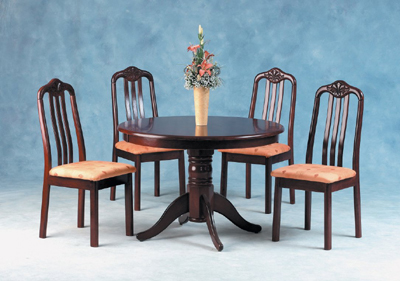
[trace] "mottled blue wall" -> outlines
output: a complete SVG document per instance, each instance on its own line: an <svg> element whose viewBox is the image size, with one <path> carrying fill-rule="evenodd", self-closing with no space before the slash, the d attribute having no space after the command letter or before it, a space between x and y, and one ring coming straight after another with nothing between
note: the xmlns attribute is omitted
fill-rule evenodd
<svg viewBox="0 0 400 281"><path fill-rule="evenodd" d="M113 73L130 65L149 70L154 74L160 115L193 115L192 92L183 89L182 69L190 60L190 53L185 52L189 43L196 43L198 24L203 26L209 50L217 55L216 59L222 66L223 86L211 93L210 115L228 115L247 116L253 79L256 74L276 66L294 75L299 83L295 129L296 162L303 162L314 93L318 87L340 79L360 88L365 94L365 111L362 141L361 171L362 182L372 189L375 182L398 183L396 176L399 166L399 88L400 2L384 0L329 0L197 1L121 1L88 1L74 0L62 1L0 0L0 156L0 174L3 179L11 179L18 174L20 179L41 178L43 168L43 156L36 104L36 91L52 78L57 77L72 84L76 88L89 159L111 160L112 130L110 79Z"/></svg>

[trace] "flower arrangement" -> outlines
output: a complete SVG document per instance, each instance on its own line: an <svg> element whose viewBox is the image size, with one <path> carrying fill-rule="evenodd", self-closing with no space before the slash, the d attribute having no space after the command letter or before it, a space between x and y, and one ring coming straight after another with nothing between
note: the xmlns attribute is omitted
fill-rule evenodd
<svg viewBox="0 0 400 281"><path fill-rule="evenodd" d="M222 84L222 80L219 76L220 72L220 68L217 64L213 62L214 55L205 50L204 49L204 39L203 30L200 24L198 33L199 45L190 45L187 49L187 51L192 51L193 55L192 64L188 65L184 68L184 74L185 82L184 87L188 89L203 87L205 88L214 89Z"/></svg>

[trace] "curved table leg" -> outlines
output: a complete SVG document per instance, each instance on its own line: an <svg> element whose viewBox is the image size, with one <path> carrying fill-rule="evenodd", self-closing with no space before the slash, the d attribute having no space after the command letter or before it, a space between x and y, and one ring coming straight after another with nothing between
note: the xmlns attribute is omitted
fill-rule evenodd
<svg viewBox="0 0 400 281"><path fill-rule="evenodd" d="M212 241L215 247L218 251L222 251L223 247L223 245L221 241L220 240L215 227L215 224L212 211L208 198L204 195L203 194L200 198L200 203L206 222Z"/></svg>
<svg viewBox="0 0 400 281"><path fill-rule="evenodd" d="M260 232L262 228L261 227L260 225L253 224L245 220L238 212L231 202L228 200L223 196L217 193L214 193L214 211L215 211L223 215L227 218L233 223L240 228L247 231L256 233Z"/></svg>
<svg viewBox="0 0 400 281"><path fill-rule="evenodd" d="M187 193L176 199L170 204L161 217L151 228L143 232L137 234L137 238L140 242L151 238L157 235L167 228L173 221L182 215L189 211L189 194Z"/></svg>

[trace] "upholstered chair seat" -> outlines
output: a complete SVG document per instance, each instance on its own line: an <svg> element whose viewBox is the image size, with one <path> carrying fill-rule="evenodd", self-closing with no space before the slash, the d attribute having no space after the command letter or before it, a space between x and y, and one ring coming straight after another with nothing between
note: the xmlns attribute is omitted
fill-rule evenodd
<svg viewBox="0 0 400 281"><path fill-rule="evenodd" d="M171 149L154 147L138 145L136 144L124 141L120 141L115 144L115 148L131 153L138 154L157 153L162 152L179 151L179 149Z"/></svg>
<svg viewBox="0 0 400 281"><path fill-rule="evenodd" d="M221 152L238 154L251 155L270 157L284 153L290 151L290 147L288 145L280 143L275 143L267 145L254 147L253 147L234 149L220 149L219 151Z"/></svg>
<svg viewBox="0 0 400 281"><path fill-rule="evenodd" d="M105 179L122 175L135 172L137 170L134 166L128 164L102 161L83 161L57 166L53 168L49 171L49 175L67 178L84 179L82 180L99 181Z"/></svg>
<svg viewBox="0 0 400 281"><path fill-rule="evenodd" d="M333 166L314 164L295 164L288 166L279 168L273 171L272 171L271 175L275 177L286 178L299 180L314 181L312 182L332 183L337 182L346 179L351 178L356 176L356 172L350 168Z"/></svg>

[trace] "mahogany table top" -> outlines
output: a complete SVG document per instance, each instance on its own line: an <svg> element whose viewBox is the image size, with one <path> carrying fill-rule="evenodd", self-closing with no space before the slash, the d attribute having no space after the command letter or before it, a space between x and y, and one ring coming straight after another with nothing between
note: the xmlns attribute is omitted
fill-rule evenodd
<svg viewBox="0 0 400 281"><path fill-rule="evenodd" d="M260 119L256 119L237 117L209 116L207 126L196 126L194 116L171 116L169 117L145 118L137 120L127 121L118 125L118 130L125 134L125 140L138 144L156 147L184 149L211 149L234 148L249 147L270 144L278 141L278 135L284 131L284 127L277 123Z"/></svg>

